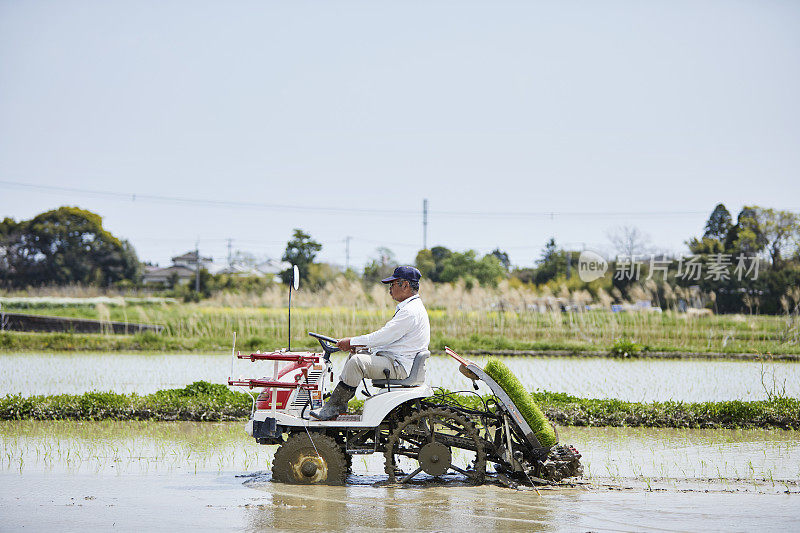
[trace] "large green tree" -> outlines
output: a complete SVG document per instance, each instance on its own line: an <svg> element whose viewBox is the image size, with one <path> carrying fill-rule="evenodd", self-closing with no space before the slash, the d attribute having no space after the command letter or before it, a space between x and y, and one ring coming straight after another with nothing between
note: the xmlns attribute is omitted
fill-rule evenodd
<svg viewBox="0 0 800 533"><path fill-rule="evenodd" d="M800 216L792 212L767 208L760 208L758 213L761 232L766 242L765 247L771 261L773 268L779 268L783 260L784 253L790 251L790 247L800 242Z"/></svg>
<svg viewBox="0 0 800 533"><path fill-rule="evenodd" d="M316 256L322 248L322 244L312 239L311 236L300 229L294 229L292 238L287 242L287 246L281 260L297 266L302 279L308 279L310 268L313 263ZM281 277L284 283L289 284L292 278L292 269L290 268L281 273Z"/></svg>
<svg viewBox="0 0 800 533"><path fill-rule="evenodd" d="M764 233L762 225L759 219L759 213L760 209L756 206L745 206L740 212L737 218L737 223L732 227L727 236L725 242L725 249L734 253L744 253L750 255L754 255L763 251L767 244L767 239Z"/></svg>
<svg viewBox="0 0 800 533"><path fill-rule="evenodd" d="M705 226L705 231L703 237L714 239L721 241L725 240L732 226L732 221L731 214L723 204L719 203L712 212Z"/></svg>
<svg viewBox="0 0 800 533"><path fill-rule="evenodd" d="M495 256L507 272L510 270L511 264L510 258L508 253L497 248L491 252L491 255Z"/></svg>
<svg viewBox="0 0 800 533"><path fill-rule="evenodd" d="M134 250L127 241L121 241L102 227L102 219L98 214L75 207L62 207L40 214L31 219L17 222L7 217L0 225L0 283L7 287L39 286L49 284L61 285L75 283L105 286L124 280L138 281L139 263Z"/></svg>
<svg viewBox="0 0 800 533"><path fill-rule="evenodd" d="M427 278L434 282L445 281L441 277L445 262L454 252L443 246L436 246L430 249L424 249L419 251L416 258L416 266L420 271L423 277Z"/></svg>
<svg viewBox="0 0 800 533"><path fill-rule="evenodd" d="M462 278L469 282L476 280L482 285L496 286L499 280L506 276L506 271L496 256L488 254L479 259L475 250L468 250L464 252L452 252L442 263L442 269L439 279L444 282L452 282Z"/></svg>
<svg viewBox="0 0 800 533"><path fill-rule="evenodd" d="M555 278L561 274L566 274L567 270L567 252L562 249L559 249L554 238L551 238L546 244L542 252L541 257L538 262L533 281L537 284L543 284Z"/></svg>
<svg viewBox="0 0 800 533"><path fill-rule="evenodd" d="M476 281L482 285L496 286L499 280L507 276L507 270L495 252L487 254L480 258L475 250L468 250L464 252L454 252L443 246L437 246L430 249L424 249L419 251L416 258L416 265L423 276L435 282L453 282L464 278L470 285Z"/></svg>
<svg viewBox="0 0 800 533"><path fill-rule="evenodd" d="M694 237L685 242L692 254L699 255L706 255L723 253L726 249L726 240L733 228L731 216L724 204L720 203L715 207L706 223L704 234L700 237Z"/></svg>
<svg viewBox="0 0 800 533"><path fill-rule="evenodd" d="M692 253L698 255L704 274L695 278L675 278L676 283L683 286L696 285L705 293L714 295L714 308L716 312L748 312L779 313L786 308L793 308L795 299L793 290L800 282L800 265L796 259L800 240L800 217L795 213L756 206L745 206L737 216L736 223L729 226L719 204L706 224L706 231L702 237L686 241ZM712 264L727 264L724 276L711 275L709 269ZM726 226L729 230L723 235Z"/></svg>

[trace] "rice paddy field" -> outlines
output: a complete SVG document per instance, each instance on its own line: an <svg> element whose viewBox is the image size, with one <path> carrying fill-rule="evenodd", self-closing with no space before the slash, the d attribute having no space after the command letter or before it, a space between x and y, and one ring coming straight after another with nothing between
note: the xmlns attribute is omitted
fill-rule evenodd
<svg viewBox="0 0 800 533"><path fill-rule="evenodd" d="M473 487L451 480L446 483L429 480L402 487L383 486L383 463L380 455L358 457L345 487L283 485L271 482L269 470L275 446L257 446L242 430L242 423L141 422L13 422L0 422L0 507L3 511L3 529L14 530L30 525L34 515L36 529L65 531L92 529L232 530L349 529L566 531L735 530L788 531L796 525L800 455L797 432L762 431L650 430L627 428L563 428L562 441L574 444L584 455L585 479L569 486L543 487L538 491L517 491L491 484Z"/></svg>
<svg viewBox="0 0 800 533"><path fill-rule="evenodd" d="M676 429L661 427L559 427L560 441L579 448L586 475L572 484L521 492L493 484L473 488L456 480L428 481L402 488L386 486L381 455L357 457L346 487L299 487L272 483L269 471L275 447L258 445L243 432L243 422L0 420L0 506L5 530L30 526L33 515L40 529L75 530L95 529L248 530L314 529L521 530L567 531L580 530L792 530L800 518L800 436L795 429ZM426 301L430 311L434 350L449 345L483 366L492 352L548 352L551 356L518 354L501 357L526 389L627 402L687 402L758 401L776 397L800 398L800 364L773 356L799 353L797 316L708 316L670 311L613 313L601 309L562 313L552 301L515 292L463 291L451 287L449 294L434 292ZM161 299L136 300L121 298L2 302L4 309L41 314L162 324L163 335L89 335L0 332L0 391L25 395L81 394L92 390L144 394L197 382L224 383L229 375L258 377L269 372L247 361L230 362L232 331L242 352L286 347L287 315L278 292L251 297L224 295L196 305ZM316 348L307 330L342 336L380 328L394 309L383 291L365 292L350 299L344 286L339 306L329 307L330 297L300 291L293 315L292 348ZM428 382L453 390L470 389L451 359L437 354L428 360ZM689 358L590 357L608 354L622 338L646 351L701 355ZM334 355L337 372L344 356Z"/></svg>
<svg viewBox="0 0 800 533"><path fill-rule="evenodd" d="M172 472L248 472L270 469L275 446L258 446L245 432L241 422L178 422L114 421L81 422L65 421L3 421L0 451L0 469L4 474L34 472L82 474L164 474ZM759 485L768 482L767 490L797 492L800 478L800 435L793 431L626 428L561 428L560 440L574 445L582 452L586 479L596 483L639 481L649 479L698 481L711 479L733 485L742 482ZM357 457L353 464L355 475L380 477L383 472L383 455Z"/></svg>
<svg viewBox="0 0 800 533"><path fill-rule="evenodd" d="M572 357L505 356L501 359L521 381L526 390L546 390L586 398L613 398L634 402L669 401L699 402L737 400L750 401L768 399L770 392L796 398L800 397L800 363L776 361L767 362L703 359L680 360L623 359ZM0 389L5 393L28 395L77 394L92 391L148 394L162 389L179 388L199 380L224 384L229 377L260 377L271 372L268 364L236 360L231 376L231 353L209 354L75 353L22 352L0 355ZM457 371L457 364L448 356L434 355L427 362L427 380L432 385L454 390L470 389L472 384ZM342 354L333 354L334 369L337 374L345 362ZM469 358L484 366L489 357L477 355Z"/></svg>

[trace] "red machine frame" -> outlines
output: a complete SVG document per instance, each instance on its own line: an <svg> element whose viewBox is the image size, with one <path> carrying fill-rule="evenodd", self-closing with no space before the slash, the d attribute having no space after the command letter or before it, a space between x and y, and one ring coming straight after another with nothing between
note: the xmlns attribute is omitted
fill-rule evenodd
<svg viewBox="0 0 800 533"><path fill-rule="evenodd" d="M262 360L274 361L272 380L258 379L228 379L228 386L239 386L252 388L264 388L254 403L254 409L282 409L286 407L292 391L296 389L311 391L319 391L321 397L323 386L322 379L317 383L303 383L302 378L307 376L310 368L319 364L324 364L322 354L309 354L305 352L279 352L262 353L258 352L244 355L237 351L236 359L253 361ZM302 372L295 376L296 381L280 381L281 376L298 369ZM293 363L282 368L279 362L289 362Z"/></svg>

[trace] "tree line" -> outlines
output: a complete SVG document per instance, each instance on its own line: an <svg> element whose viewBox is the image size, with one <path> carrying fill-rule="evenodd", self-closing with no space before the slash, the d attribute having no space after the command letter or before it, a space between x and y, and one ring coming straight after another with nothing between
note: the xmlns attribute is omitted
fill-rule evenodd
<svg viewBox="0 0 800 533"><path fill-rule="evenodd" d="M7 217L0 224L0 286L7 288L22 288L30 286L79 284L109 287L124 281L135 283L141 275L141 266L134 249L129 242L117 238L103 228L101 217L95 213L75 207L61 207L19 222Z"/></svg>
<svg viewBox="0 0 800 533"><path fill-rule="evenodd" d="M540 258L531 266L513 267L508 253L498 248L483 256L474 250L459 251L440 246L419 250L414 263L425 278L437 283L463 282L469 288L477 285L493 287L504 279L517 286L549 287L554 294L564 287L570 290L585 290L594 296L601 290L614 294L618 300L632 297L636 289L646 285L657 300L665 300L665 293L676 287L693 288L712 297L711 307L718 312L753 312L778 313L797 306L800 295L800 217L795 213L756 206L745 206L735 219L723 204L718 204L711 213L701 235L689 238L685 243L696 264L709 269L715 260L725 259L733 265L737 257L748 257L751 273L754 267L759 275L742 280L736 276L716 277L682 277L683 258L650 252L637 228L627 228L610 238L619 255L636 257L638 277L611 275L621 269L620 257L609 259L609 275L586 283L576 275L581 250L563 249L551 238L544 245ZM0 287L8 289L50 285L80 284L107 287L136 287L141 285L143 267L130 243L113 236L103 227L100 215L75 207L61 207L18 222L6 217L0 224ZM360 273L317 261L322 245L301 229L294 229L281 260L297 265L307 286L317 288L341 275L371 283L388 276L399 263L389 248L380 248ZM205 296L216 290L234 289L259 290L272 281L239 279L200 272L201 291ZM647 255L669 264L653 282ZM288 283L292 273L287 269L280 274L283 282Z"/></svg>

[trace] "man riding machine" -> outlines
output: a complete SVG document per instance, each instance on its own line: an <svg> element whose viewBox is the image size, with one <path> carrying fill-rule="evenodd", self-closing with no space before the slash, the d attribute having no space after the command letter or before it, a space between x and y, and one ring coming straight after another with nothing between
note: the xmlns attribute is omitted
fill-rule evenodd
<svg viewBox="0 0 800 533"><path fill-rule="evenodd" d="M253 412L244 429L261 445L278 445L272 464L273 481L307 484L343 484L351 470L352 456L383 453L388 482L410 483L419 475L440 476L455 472L480 485L485 479L487 461L494 464L497 475L507 474L517 479L545 478L554 481L580 474L580 455L570 446L557 446L557 434L543 441L538 429L529 425L526 413L484 369L446 347L445 352L459 364L459 371L477 387L478 380L487 386L492 395L486 397L469 390L476 400L471 408L458 403L454 395L467 392L434 391L425 381L424 365L429 356L430 326L427 312L419 296L420 271L410 266L399 266L383 283L389 285L390 296L398 303L393 317L381 329L369 334L339 340L309 331L321 344L322 353L281 350L244 354L233 352L232 358L273 364L271 377L228 379L228 385L262 389L253 399ZM359 384L368 379L383 392L368 394L360 414L345 414ZM331 354L340 350L350 351L335 388L323 406L326 384L333 381Z"/></svg>
<svg viewBox="0 0 800 533"><path fill-rule="evenodd" d="M351 352L341 372L338 383L327 402L320 410L309 412L313 418L325 421L346 413L349 400L353 397L359 384L365 379L378 380L404 380L411 374L415 357L422 352L427 352L430 339L430 325L427 312L418 293L421 274L418 269L410 266L398 266L390 277L380 280L389 286L389 292L393 299L398 302L394 316L385 326L375 332L350 338L342 338L335 345L341 350Z"/></svg>

